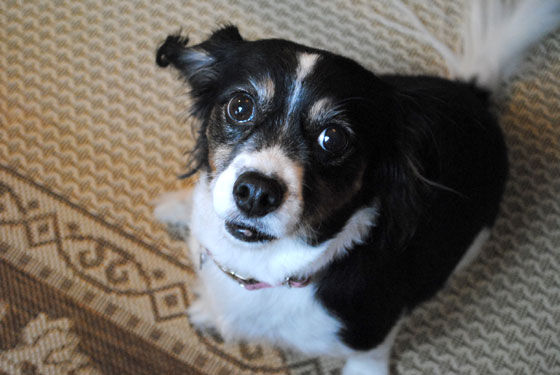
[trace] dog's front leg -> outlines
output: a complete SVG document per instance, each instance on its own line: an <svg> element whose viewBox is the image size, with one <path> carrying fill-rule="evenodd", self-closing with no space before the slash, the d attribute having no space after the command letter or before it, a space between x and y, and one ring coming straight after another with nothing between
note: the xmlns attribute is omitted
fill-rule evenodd
<svg viewBox="0 0 560 375"><path fill-rule="evenodd" d="M398 331L403 321L402 317L393 327L381 344L371 350L358 352L348 357L345 365L342 371L342 375L388 375L390 372L390 359L391 349L395 340Z"/></svg>
<svg viewBox="0 0 560 375"><path fill-rule="evenodd" d="M193 187L182 190L166 193L156 199L154 203L155 207L154 212L155 217L160 221L168 225L172 228L181 230L189 228L192 214L193 201L192 203Z"/></svg>
<svg viewBox="0 0 560 375"><path fill-rule="evenodd" d="M348 358L342 372L342 375L389 375L389 354L376 349L374 350L365 352L354 355Z"/></svg>
<svg viewBox="0 0 560 375"><path fill-rule="evenodd" d="M168 225L173 232L177 232L188 244L193 262L195 263L198 270L202 268L204 249L193 236L190 236L189 229L190 228L193 206L193 193L194 187L182 190L166 193L159 197L154 203L155 207L154 212L155 217L160 221ZM197 329L204 330L214 329L215 325L210 302L203 284L199 282L195 285L194 292L197 298L188 309L187 313L190 321Z"/></svg>

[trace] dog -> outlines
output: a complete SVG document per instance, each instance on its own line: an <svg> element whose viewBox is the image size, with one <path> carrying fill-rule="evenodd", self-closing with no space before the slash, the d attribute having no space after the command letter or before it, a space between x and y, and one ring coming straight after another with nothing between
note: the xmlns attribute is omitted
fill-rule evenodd
<svg viewBox="0 0 560 375"><path fill-rule="evenodd" d="M154 211L157 218L166 223L190 228L189 249L199 271L198 298L187 311L194 326L216 329L227 339L263 340L293 348L310 355L327 355L347 358L343 374L388 374L391 347L403 317L439 291L453 273L467 265L478 253L498 215L508 172L508 156L503 134L491 108L493 96L505 73L527 48L558 24L559 5L554 1L525 1L515 6L499 2L499 20L491 19L480 1L472 16L485 19L487 32L472 40L469 54L453 62L455 79L421 76L376 75L358 63L343 56L280 39L246 41L235 26L226 26L214 32L205 42L191 46L182 34L169 35L157 50L157 65L175 67L191 88L192 113L199 127L187 177L199 175L194 189L165 194ZM536 28L522 38L516 33L528 23Z"/></svg>

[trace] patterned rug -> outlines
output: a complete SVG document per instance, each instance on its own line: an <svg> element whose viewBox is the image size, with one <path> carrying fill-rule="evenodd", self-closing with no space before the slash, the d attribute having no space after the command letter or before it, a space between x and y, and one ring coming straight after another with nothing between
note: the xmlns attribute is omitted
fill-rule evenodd
<svg viewBox="0 0 560 375"><path fill-rule="evenodd" d="M237 0L132 2L116 1L5 1L0 2L0 375L33 374L64 374L339 375L342 362L327 358L310 358L257 343L224 343L220 336L195 331L183 312L192 300L193 265L186 257L186 246L153 219L151 202L162 192L179 189L192 182L178 180L192 139L189 120L183 118L188 105L185 89L170 71L158 69L154 62L155 49L165 36L182 28L196 43L222 24L235 23L246 38L282 37L343 54L378 72L447 75L441 57L417 36L423 27L453 49L460 49L458 35L467 0L403 0L421 22L417 24L397 2L389 0L323 1L297 1ZM534 49L520 71L504 89L504 96L497 107L510 151L511 175L498 223L480 258L408 319L399 335L391 358L394 374L560 374L560 32L553 33Z"/></svg>

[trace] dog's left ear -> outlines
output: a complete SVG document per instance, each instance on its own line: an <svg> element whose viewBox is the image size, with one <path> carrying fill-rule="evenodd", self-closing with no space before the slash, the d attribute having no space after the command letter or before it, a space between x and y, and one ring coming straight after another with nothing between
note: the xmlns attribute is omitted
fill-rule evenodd
<svg viewBox="0 0 560 375"><path fill-rule="evenodd" d="M165 41L157 50L156 59L157 64L161 67L165 67L172 65L179 71L192 87L195 95L201 90L218 78L219 72L219 62L224 60L231 49L235 44L244 41L235 26L226 26L213 33L209 39L200 44L188 47L188 37L184 37L179 34L169 35Z"/></svg>
<svg viewBox="0 0 560 375"><path fill-rule="evenodd" d="M399 252L406 246L415 234L419 223L421 213L424 209L425 198L432 188L428 183L428 179L423 177L424 170L420 162L425 145L432 142L429 131L419 133L420 123L416 117L410 115L413 111L408 109L407 98L400 97L393 97L393 102L386 102L383 107L384 122L387 131L381 138L386 140L377 146L376 151L382 163L374 164L371 173L373 181L377 182L376 193L380 206L380 214L378 226L382 231L383 247L393 252ZM381 137L377 133L375 137Z"/></svg>

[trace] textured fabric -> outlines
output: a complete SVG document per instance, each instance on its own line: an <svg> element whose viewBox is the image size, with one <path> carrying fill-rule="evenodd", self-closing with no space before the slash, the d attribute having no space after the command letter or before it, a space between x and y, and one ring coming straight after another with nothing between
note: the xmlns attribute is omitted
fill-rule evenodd
<svg viewBox="0 0 560 375"><path fill-rule="evenodd" d="M235 23L246 38L281 37L344 54L379 72L447 75L441 57L418 37L418 26L394 0L318 1L267 1L263 0L126 2L120 1L5 1L0 2L0 374L243 374L338 375L342 361L328 358L310 358L257 343L224 343L217 334L195 332L184 313L193 298L194 271L183 242L173 238L153 219L151 201L164 192L178 189L191 183L174 178L183 172L184 154L192 144L186 89L171 71L158 69L154 62L155 49L168 33L182 29L198 42L219 25ZM497 107L510 151L511 173L498 223L480 258L407 319L397 338L392 357L392 370L399 374L560 374L560 32L554 33L533 50L520 73L513 77ZM411 0L402 2L420 18L423 27L456 51L460 48L458 37L466 1Z"/></svg>

